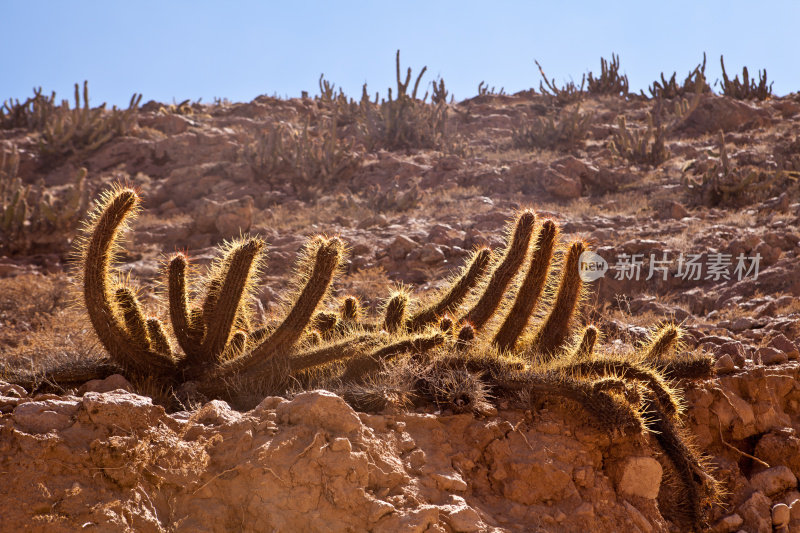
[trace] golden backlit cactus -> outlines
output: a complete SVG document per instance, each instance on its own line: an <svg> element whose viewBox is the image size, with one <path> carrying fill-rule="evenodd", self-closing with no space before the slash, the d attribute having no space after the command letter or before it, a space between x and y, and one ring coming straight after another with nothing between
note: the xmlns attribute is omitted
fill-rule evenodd
<svg viewBox="0 0 800 533"><path fill-rule="evenodd" d="M454 312L461 304L469 294L472 289L477 286L488 270L492 256L491 249L483 247L476 250L460 276L454 280L449 289L440 298L430 305L414 313L407 321L407 328L411 331L418 331L437 320L437 318Z"/></svg>
<svg viewBox="0 0 800 533"><path fill-rule="evenodd" d="M475 330L480 330L498 309L506 290L513 280L526 257L535 223L535 215L531 210L526 210L519 215L513 225L512 232L503 257L494 269L478 301L461 317L460 322L468 322Z"/></svg>
<svg viewBox="0 0 800 533"><path fill-rule="evenodd" d="M579 273L579 259L585 248L585 243L578 241L571 244L567 252L555 300L548 315L537 331L532 340L530 349L548 358L552 358L559 349L563 348L569 336L571 330L572 320L580 299L583 286Z"/></svg>
<svg viewBox="0 0 800 533"><path fill-rule="evenodd" d="M284 319L276 326L253 327L249 303L263 259L264 242L257 238L245 238L228 243L205 277L193 285L202 296L192 299L189 294L188 261L183 253L174 254L166 267L168 307L172 333L183 354L173 354L170 337L160 320L154 317L147 318L133 290L120 282L112 267L121 233L141 202L134 189L116 188L105 194L94 212L81 253L84 302L95 331L114 362L127 372L163 380L168 385L187 380L199 381L199 390L215 395L223 394L226 380L286 379L285 375L271 376L276 371L296 373L345 358L362 356L377 364L407 350L426 350L442 343L445 337L440 333L402 338L391 344L375 336L352 337L345 333L341 345L323 345L321 334L334 328L337 318L316 312L343 261L344 245L340 239L319 236L310 240L301 256L296 296ZM387 317L387 326L394 331L400 331L405 320L404 311L408 296L394 298ZM357 324L361 312L356 299L347 299L341 320ZM314 342L299 342L310 328Z"/></svg>
<svg viewBox="0 0 800 533"><path fill-rule="evenodd" d="M494 337L493 344L503 351L512 350L526 326L544 288L549 273L552 256L558 231L554 221L547 220L542 225L538 233L534 251L533 251L527 273L517 293L514 303L505 320Z"/></svg>
<svg viewBox="0 0 800 533"><path fill-rule="evenodd" d="M579 361L591 360L593 357L594 347L599 337L599 330L593 325L589 325L583 329L578 340L578 344L570 351L571 359Z"/></svg>
<svg viewBox="0 0 800 533"><path fill-rule="evenodd" d="M644 359L650 361L657 361L666 357L675 350L679 342L682 333L679 327L672 323L666 323L652 333L648 342L641 349Z"/></svg>
<svg viewBox="0 0 800 533"><path fill-rule="evenodd" d="M163 354L150 350L145 334L143 340L137 321L144 322L139 311L131 308L132 303L125 295L126 291L118 291L120 284L117 276L110 271L119 245L119 238L127 219L139 208L140 199L133 189L114 189L104 194L92 215L87 238L83 244L82 259L82 273L84 304L93 327L100 341L109 353L113 361L128 371L163 376L177 372L177 363L170 354ZM119 301L120 296L124 304L121 308Z"/></svg>
<svg viewBox="0 0 800 533"><path fill-rule="evenodd" d="M383 329L389 333L396 333L401 329L405 321L406 310L409 300L408 294L404 291L400 290L393 293L387 303L384 314Z"/></svg>
<svg viewBox="0 0 800 533"><path fill-rule="evenodd" d="M701 456L689 445L678 424L684 400L671 379L709 377L713 372L713 359L704 355L675 355L682 330L671 323L662 327L632 356L595 349L601 334L595 325L578 328L579 307L585 290L577 265L586 245L578 240L566 248L558 274L552 273L554 251L560 246L557 223L547 219L537 225L534 211L522 210L510 225L504 252L493 261L489 248L477 249L448 287L425 305L417 305L404 287L389 294L380 316L370 318L355 297L346 297L337 305L329 301L330 288L344 260L345 245L338 237L311 237L299 257L293 295L282 319L258 325L249 306L265 253L264 241L252 236L227 243L205 276L193 278L186 254L176 253L165 266L169 328L157 316L148 316L131 283L114 271L113 262L123 229L139 207L139 197L133 189L117 188L105 194L94 213L83 243L81 264L84 301L91 322L111 360L123 373L148 377L168 389L230 399L286 392L295 386L337 385L363 399L373 390L380 397L398 389L397 383L382 383L380 379L398 379L404 367L410 369L398 397L424 399L446 409L485 413L491 397L526 398L535 403L559 398L578 403L605 431L626 433L661 432L655 435L690 499L684 505L693 525L701 524L704 495L717 491L713 481L689 476L687 472L708 473Z"/></svg>

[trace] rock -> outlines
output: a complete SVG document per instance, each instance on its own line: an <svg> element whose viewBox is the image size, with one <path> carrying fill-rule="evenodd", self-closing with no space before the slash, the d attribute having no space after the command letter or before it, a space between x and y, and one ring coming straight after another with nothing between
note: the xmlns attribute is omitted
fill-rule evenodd
<svg viewBox="0 0 800 533"><path fill-rule="evenodd" d="M231 425L242 419L242 415L238 412L231 409L227 402L220 400L212 400L199 409L195 416L196 422L201 424L214 426Z"/></svg>
<svg viewBox="0 0 800 533"><path fill-rule="evenodd" d="M467 505L466 501L462 498L458 496L452 496L456 504L446 506L445 511L447 514L446 520L451 529L455 532L462 533L469 533L486 530L486 526L481 519L477 511Z"/></svg>
<svg viewBox="0 0 800 533"><path fill-rule="evenodd" d="M224 237L235 237L250 230L253 222L254 210L254 203L252 197L246 196L239 199L221 203L219 214L215 223L215 227L219 234Z"/></svg>
<svg viewBox="0 0 800 533"><path fill-rule="evenodd" d="M624 501L624 505L628 512L628 516L641 533L649 533L654 530L652 525L642 513L638 509L628 502Z"/></svg>
<svg viewBox="0 0 800 533"><path fill-rule="evenodd" d="M374 523L378 521L383 517L395 511L395 507L390 503L379 500L374 500L371 505L371 509L368 518L369 523Z"/></svg>
<svg viewBox="0 0 800 533"><path fill-rule="evenodd" d="M727 326L730 331L736 332L742 332L746 330L751 329L756 324L755 320L749 317L740 317L730 322L731 323Z"/></svg>
<svg viewBox="0 0 800 533"><path fill-rule="evenodd" d="M439 520L439 511L437 507L427 505L423 505L418 508L403 514L393 514L386 517L377 524L376 523L375 531L387 532L400 531L414 533L423 533L428 530L429 526L437 524Z"/></svg>
<svg viewBox="0 0 800 533"><path fill-rule="evenodd" d="M697 107L684 119L683 123L678 126L677 131L695 134L713 133L735 131L758 126L768 122L768 113L764 110L735 99L716 96L705 96Z"/></svg>
<svg viewBox="0 0 800 533"><path fill-rule="evenodd" d="M780 248L771 246L763 241L752 251L751 256L755 257L756 253L761 256L760 265L761 267L774 265L779 260L782 254L782 250Z"/></svg>
<svg viewBox="0 0 800 533"><path fill-rule="evenodd" d="M102 393L116 390L131 391L132 386L128 380L119 374L115 374L103 379L97 379L88 381L78 390L78 394L81 395L87 392L97 392Z"/></svg>
<svg viewBox="0 0 800 533"><path fill-rule="evenodd" d="M388 247L388 252L391 258L395 260L402 260L411 251L419 247L417 243L405 235L398 235Z"/></svg>
<svg viewBox="0 0 800 533"><path fill-rule="evenodd" d="M150 115L141 115L138 119L139 126L144 127L149 127L157 130L169 135L174 135L182 133L188 130L189 126L194 125L190 119L179 114L171 113L158 113Z"/></svg>
<svg viewBox="0 0 800 533"><path fill-rule="evenodd" d="M153 425L165 414L163 407L153 405L151 398L119 390L104 393L88 392L83 395L82 405L92 422L98 425L115 426L127 431L134 427Z"/></svg>
<svg viewBox="0 0 800 533"><path fill-rule="evenodd" d="M628 457L623 463L617 484L617 491L625 495L653 499L657 498L661 483L663 471L659 462L651 457Z"/></svg>
<svg viewBox="0 0 800 533"><path fill-rule="evenodd" d="M80 405L79 400L61 399L50 399L39 401L32 401L20 404L13 410L13 421L21 430L31 433L47 433L53 430L62 430L72 425L74 415L78 412Z"/></svg>
<svg viewBox="0 0 800 533"><path fill-rule="evenodd" d="M440 247L433 243L429 242L422 247L420 251L420 260L424 263L431 265L443 262L446 258Z"/></svg>
<svg viewBox="0 0 800 533"><path fill-rule="evenodd" d="M195 226L197 231L203 233L217 233L223 237L237 237L242 233L249 231L253 223L254 209L254 202L251 196L244 197L224 202L219 202L205 198L202 199L199 205L195 210Z"/></svg>
<svg viewBox="0 0 800 533"><path fill-rule="evenodd" d="M796 499L791 503L790 508L791 521L800 520L800 499Z"/></svg>
<svg viewBox="0 0 800 533"><path fill-rule="evenodd" d="M785 335L780 333L769 342L768 346L776 349L786 354L789 360L796 360L800 356L800 352L795 344L788 339Z"/></svg>
<svg viewBox="0 0 800 533"><path fill-rule="evenodd" d="M361 427L361 421L353 409L340 397L330 392L322 390L299 393L291 401L279 404L276 409L278 419L281 423L296 424L305 424L327 430L335 434L347 434L358 431Z"/></svg>
<svg viewBox="0 0 800 533"><path fill-rule="evenodd" d="M717 354L724 354L730 356L737 367L744 367L746 359L747 350L742 342L738 341L729 341L719 345L716 351Z"/></svg>
<svg viewBox="0 0 800 533"><path fill-rule="evenodd" d="M467 490L467 484L458 473L454 472L450 474L442 474L436 473L431 476L435 481L438 489L445 491L463 492Z"/></svg>
<svg viewBox="0 0 800 533"><path fill-rule="evenodd" d="M589 502L583 502L576 508L574 512L576 516L582 517L586 519L591 519L595 513L593 504Z"/></svg>
<svg viewBox="0 0 800 533"><path fill-rule="evenodd" d="M736 366L732 358L728 354L724 354L718 358L715 364L715 370L717 374L727 374L736 370Z"/></svg>
<svg viewBox="0 0 800 533"><path fill-rule="evenodd" d="M763 493L756 491L743 503L738 507L738 514L742 517L744 525L751 531L759 533L772 533L771 508L771 501Z"/></svg>
<svg viewBox="0 0 800 533"><path fill-rule="evenodd" d="M787 354L775 348L767 346L768 347L762 347L757 350L755 355L754 360L760 360L762 364L769 366L770 365L776 365L786 363L789 359Z"/></svg>
<svg viewBox="0 0 800 533"><path fill-rule="evenodd" d="M576 199L581 197L581 191L582 187L580 179L572 178L565 176L557 171L552 169L547 169L542 176L542 186L545 191L558 198L563 199Z"/></svg>
<svg viewBox="0 0 800 533"><path fill-rule="evenodd" d="M0 395L13 398L23 398L28 396L27 391L22 387L18 385L0 381Z"/></svg>
<svg viewBox="0 0 800 533"><path fill-rule="evenodd" d="M789 468L796 477L800 476L800 440L793 429L789 428L775 430L765 434L760 438L755 447L753 452L755 456L773 466L783 465Z"/></svg>
<svg viewBox="0 0 800 533"><path fill-rule="evenodd" d="M780 465L768 469L753 475L750 479L750 483L753 488L769 496L772 496L788 489L797 488L797 478L787 466Z"/></svg>
<svg viewBox="0 0 800 533"><path fill-rule="evenodd" d="M715 533L730 533L738 530L744 521L740 515L734 513L724 517L717 522L712 529Z"/></svg>
<svg viewBox="0 0 800 533"><path fill-rule="evenodd" d="M667 206L670 218L675 219L681 219L689 216L688 210L681 204L672 200Z"/></svg>
<svg viewBox="0 0 800 533"><path fill-rule="evenodd" d="M388 218L383 214L381 213L374 216L366 218L360 222L357 226L358 229L366 229L374 226L378 226L382 227L388 225Z"/></svg>
<svg viewBox="0 0 800 533"><path fill-rule="evenodd" d="M723 393L721 389L716 389L718 397L711 407L711 411L716 414L723 428L730 428L734 439L743 439L755 434L757 431L755 425L755 415L752 405L731 391Z"/></svg>
<svg viewBox="0 0 800 533"><path fill-rule="evenodd" d="M783 503L780 503L773 506L771 511L773 528L777 529L787 527L791 518L791 514L789 506Z"/></svg>

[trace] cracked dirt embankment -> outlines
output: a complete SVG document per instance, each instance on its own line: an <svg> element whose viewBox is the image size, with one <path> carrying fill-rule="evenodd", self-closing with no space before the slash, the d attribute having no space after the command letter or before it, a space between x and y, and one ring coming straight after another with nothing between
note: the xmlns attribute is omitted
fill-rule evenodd
<svg viewBox="0 0 800 533"><path fill-rule="evenodd" d="M191 413L167 414L147 398L120 389L73 396L42 395L30 399L18 386L2 385L0 401L0 467L4 480L0 492L4 528L32 531L233 531L524 531L595 530L669 531L658 505L669 486L662 457L648 437L623 437L595 429L586 415L568 405L548 404L534 411L502 410L487 418L426 413L358 414L339 397L323 390L302 393L289 400L269 396L256 409L240 414L221 401L212 401ZM771 531L770 506L796 499L798 466L789 448L798 441L785 436L800 425L800 366L793 363L767 369L762 367L689 387L688 427L710 456L737 509L719 510L714 530ZM738 450L747 444L771 463L769 468L744 460ZM100 390L127 383L117 375L89 388ZM799 516L793 516L792 527L800 526Z"/></svg>

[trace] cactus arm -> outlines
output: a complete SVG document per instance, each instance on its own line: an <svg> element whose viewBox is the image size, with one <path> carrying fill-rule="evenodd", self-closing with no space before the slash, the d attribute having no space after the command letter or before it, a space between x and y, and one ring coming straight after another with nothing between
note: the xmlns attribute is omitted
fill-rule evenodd
<svg viewBox="0 0 800 533"><path fill-rule="evenodd" d="M503 297L505 290L511 282L526 257L535 221L535 215L530 211L525 211L517 219L513 233L509 241L504 258L494 271L479 301L458 321L463 322L469 322L475 330L480 330L495 312Z"/></svg>
<svg viewBox="0 0 800 533"><path fill-rule="evenodd" d="M536 248L531 256L530 266L518 291L513 305L501 326L494 337L493 344L502 351L507 351L512 349L526 326L543 290L548 275L557 233L557 227L553 221L547 219L542 226L537 236Z"/></svg>

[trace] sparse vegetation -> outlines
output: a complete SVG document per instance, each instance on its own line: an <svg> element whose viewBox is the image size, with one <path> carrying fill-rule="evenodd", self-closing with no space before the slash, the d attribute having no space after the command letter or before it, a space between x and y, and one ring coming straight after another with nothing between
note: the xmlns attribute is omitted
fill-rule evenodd
<svg viewBox="0 0 800 533"><path fill-rule="evenodd" d="M107 112L105 103L93 109L89 104L88 82L84 81L82 93L78 84L75 84L74 106L71 110L68 100L63 100L60 105L55 105L55 91L49 97L42 94L41 88L34 89L34 96L21 103L17 100L6 100L0 110L0 126L4 129L23 128L40 133L39 142L39 149L45 163L51 163L72 154L83 152L91 152L117 136L126 135L136 127L136 115L142 96L134 93L126 110L119 110L115 106Z"/></svg>
<svg viewBox="0 0 800 533"><path fill-rule="evenodd" d="M686 84L692 82L694 93L691 102L686 98L676 96L673 100L673 113L674 117L670 123L665 125L663 120L666 114L663 97L655 97L652 109L646 116L646 129L635 130L629 129L624 115L620 115L617 120L617 128L614 132L613 139L609 144L612 153L634 163L656 167L665 161L671 156L666 144L666 137L676 130L697 107L704 90L707 86L705 79L700 71L696 69L694 74L687 78Z"/></svg>
<svg viewBox="0 0 800 533"><path fill-rule="evenodd" d="M4 101L0 111L0 125L3 129L24 128L31 131L42 131L56 110L55 99L55 91L48 97L42 93L42 87L34 88L34 96L28 98L22 103L17 99Z"/></svg>
<svg viewBox="0 0 800 533"><path fill-rule="evenodd" d="M297 195L306 199L322 190L328 190L347 181L354 173L361 163L363 155L353 142L340 139L337 130L337 117L335 113L331 118L325 119L314 128L308 120L300 131L289 124L281 122L266 125L257 138L244 151L244 155L258 178L278 188L287 183L291 185Z"/></svg>
<svg viewBox="0 0 800 533"><path fill-rule="evenodd" d="M544 84L540 80L540 92L545 95L553 96L558 104L564 105L579 101L584 97L584 87L586 79L585 75L583 76L580 87L576 86L574 82L570 81L561 88L557 87L555 79L549 81L540 63L535 61L538 68Z"/></svg>
<svg viewBox="0 0 800 533"><path fill-rule="evenodd" d="M437 97L437 103L426 104L427 94L420 100L417 95L420 83L428 67L423 67L415 79L413 87L409 92L413 69L408 68L404 80L401 76L400 55L399 49L396 54L396 94L389 88L387 98L379 104L373 104L362 99L362 125L365 143L371 151L379 147L392 150L415 148L436 148L442 146L447 135L447 104Z"/></svg>
<svg viewBox="0 0 800 533"><path fill-rule="evenodd" d="M556 149L568 151L580 145L587 136L594 117L594 113L581 113L579 104L571 110L566 109L562 110L559 118L549 117L536 117L530 124L517 129L512 133L512 147L522 149Z"/></svg>
<svg viewBox="0 0 800 533"><path fill-rule="evenodd" d="M741 100L765 100L772 96L772 83L767 84L767 76L766 69L758 72L758 82L754 79L750 79L747 67L743 66L742 77L741 81L736 75L732 81L726 73L723 56L719 56L723 75L722 86L723 94L730 97Z"/></svg>
<svg viewBox="0 0 800 533"><path fill-rule="evenodd" d="M75 84L75 105L71 110L68 101L64 100L48 117L41 130L40 151L46 161L52 161L80 151L90 152L98 148L116 136L126 135L136 127L136 113L142 96L134 93L126 110L118 110L115 106L107 112L104 104L92 109L89 104L88 81L83 84L83 103L81 103L81 94L78 84Z"/></svg>
<svg viewBox="0 0 800 533"><path fill-rule="evenodd" d="M798 178L791 173L780 170L767 170L737 165L729 158L724 134L720 132L717 143L717 151L713 160L706 160L696 166L704 169L698 178L688 172L697 162L692 162L685 168L682 183L694 203L707 206L745 206L764 200L798 185Z"/></svg>
<svg viewBox="0 0 800 533"><path fill-rule="evenodd" d="M633 131L629 130L624 116L618 116L618 128L614 133L614 138L609 145L613 154L638 164L657 166L669 157L669 152L665 145L665 129L661 121L660 108L655 113L655 120L652 113L647 113L647 123L645 131Z"/></svg>
<svg viewBox="0 0 800 533"><path fill-rule="evenodd" d="M24 184L17 174L19 163L19 152L14 148L0 152L0 236L0 253L9 253L14 254L49 251L60 252L66 251L89 204L89 192L86 180L87 173L86 169L80 169L76 174L73 182L56 190L48 188L41 182L35 186Z"/></svg>
<svg viewBox="0 0 800 533"><path fill-rule="evenodd" d="M620 75L619 70L619 56L612 54L612 60L609 62L601 57L601 72L599 77L595 77L590 71L587 80L587 90L590 94L599 95L610 95L627 97L629 93L629 83L626 75Z"/></svg>
<svg viewBox="0 0 800 533"><path fill-rule="evenodd" d="M481 81L478 86L478 96L502 96L506 94L502 86L498 92L494 86L490 87L483 81Z"/></svg>
<svg viewBox="0 0 800 533"><path fill-rule="evenodd" d="M702 78L700 91L703 93L708 93L712 90L705 80L706 54L704 53L702 63L697 65L686 77L682 85L677 84L676 79L676 73L674 72L668 81L662 72L661 77L661 81L656 80L648 89L652 98L657 99L667 99L682 98L688 96L697 91L697 81ZM644 97L644 91L640 92Z"/></svg>

